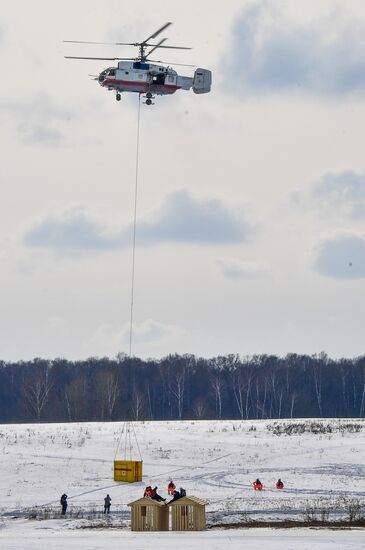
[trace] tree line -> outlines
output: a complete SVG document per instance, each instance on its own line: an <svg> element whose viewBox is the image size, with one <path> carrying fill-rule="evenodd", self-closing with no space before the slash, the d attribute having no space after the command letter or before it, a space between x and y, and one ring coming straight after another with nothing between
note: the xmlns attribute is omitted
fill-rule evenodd
<svg viewBox="0 0 365 550"><path fill-rule="evenodd" d="M38 358L31 361L7 362L0 361L0 422L63 422L129 420L229 419L260 419L316 417L365 417L365 356L349 359L330 359L325 353L308 356L292 354L282 357L271 355L258 355L247 357L236 355L219 356L207 359L188 355L170 355L159 360L151 359L144 360L120 354L115 358L91 358L80 361L71 361L64 359L46 360Z"/></svg>

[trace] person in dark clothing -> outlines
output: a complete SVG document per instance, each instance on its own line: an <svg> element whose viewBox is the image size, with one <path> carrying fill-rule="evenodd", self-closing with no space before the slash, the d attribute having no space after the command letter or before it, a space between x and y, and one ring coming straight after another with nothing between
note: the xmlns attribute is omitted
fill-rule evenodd
<svg viewBox="0 0 365 550"><path fill-rule="evenodd" d="M104 514L108 514L110 513L111 499L111 498L108 493L107 495L104 499Z"/></svg>
<svg viewBox="0 0 365 550"><path fill-rule="evenodd" d="M179 491L175 490L173 494L173 498L169 501L170 502L168 503L173 502L181 498L181 495Z"/></svg>
<svg viewBox="0 0 365 550"><path fill-rule="evenodd" d="M60 503L62 507L61 515L65 515L66 514L67 506L67 498L68 498L66 494L65 493L61 495Z"/></svg>
<svg viewBox="0 0 365 550"><path fill-rule="evenodd" d="M151 498L159 502L164 502L167 500L163 498L157 493L157 491L158 487L156 486L153 490L153 494Z"/></svg>

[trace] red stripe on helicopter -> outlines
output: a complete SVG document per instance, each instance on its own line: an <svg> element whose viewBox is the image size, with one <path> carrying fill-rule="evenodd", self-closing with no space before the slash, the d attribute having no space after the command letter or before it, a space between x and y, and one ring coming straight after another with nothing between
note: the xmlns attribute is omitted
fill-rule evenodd
<svg viewBox="0 0 365 550"><path fill-rule="evenodd" d="M144 82L132 81L128 81L112 79L109 79L102 82L102 86L118 85L127 86L139 86L155 88L155 87L171 89L171 90L175 90L179 89L179 86L172 85L166 84L152 84Z"/></svg>

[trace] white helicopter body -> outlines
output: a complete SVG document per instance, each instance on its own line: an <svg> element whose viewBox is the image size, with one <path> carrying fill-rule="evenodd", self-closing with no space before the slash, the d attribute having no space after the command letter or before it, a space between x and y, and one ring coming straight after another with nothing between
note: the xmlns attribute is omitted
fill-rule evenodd
<svg viewBox="0 0 365 550"><path fill-rule="evenodd" d="M178 89L188 90L192 89L196 94L207 93L211 90L211 72L205 69L196 69L193 77L188 77L179 75L176 70L169 67L152 64L147 62L119 61L118 66L105 69L99 74L98 81L102 87L119 92L136 92L144 94L149 92L158 95L174 94Z"/></svg>
<svg viewBox="0 0 365 550"><path fill-rule="evenodd" d="M134 43L114 43L114 45L124 45L135 46L139 48L139 56L135 58L101 57L86 57L64 56L69 59L107 60L118 61L117 67L109 67L105 69L95 78L102 87L116 92L116 99L120 101L122 92L133 92L145 95L147 105L152 105L152 98L156 95L171 95L180 89L185 90L192 90L197 94L210 93L212 80L211 71L197 67L193 76L189 77L180 75L170 66L159 65L154 63L164 63L160 61L153 61L148 58L157 48L182 49L192 49L186 47L161 45L166 41L166 37L156 44L149 43L172 23L168 22L148 38L142 42ZM98 42L69 41L63 41L81 44L109 44ZM149 52L145 51L150 48Z"/></svg>

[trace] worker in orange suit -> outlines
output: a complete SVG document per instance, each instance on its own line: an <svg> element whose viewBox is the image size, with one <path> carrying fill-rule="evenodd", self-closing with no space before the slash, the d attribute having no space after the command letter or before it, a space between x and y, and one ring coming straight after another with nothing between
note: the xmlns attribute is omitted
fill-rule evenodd
<svg viewBox="0 0 365 550"><path fill-rule="evenodd" d="M175 490L176 490L176 487L172 480L171 479L168 485L168 495L173 495Z"/></svg>
<svg viewBox="0 0 365 550"><path fill-rule="evenodd" d="M263 487L263 485L261 481L260 481L258 477L254 483L253 481L253 484L254 490L261 491L262 491Z"/></svg>
<svg viewBox="0 0 365 550"><path fill-rule="evenodd" d="M276 483L276 488L279 489L283 489L284 487L284 485L281 479L279 478L277 482Z"/></svg>

